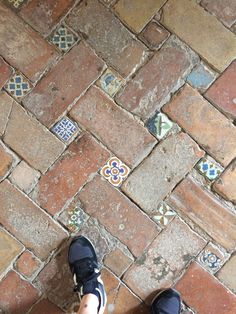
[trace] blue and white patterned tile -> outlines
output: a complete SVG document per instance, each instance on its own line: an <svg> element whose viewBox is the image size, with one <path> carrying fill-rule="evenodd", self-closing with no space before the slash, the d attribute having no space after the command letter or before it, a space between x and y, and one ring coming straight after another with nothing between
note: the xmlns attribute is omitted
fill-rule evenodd
<svg viewBox="0 0 236 314"><path fill-rule="evenodd" d="M64 25L60 25L52 35L51 34L50 40L53 44L57 46L59 50L60 50L63 52L67 52L76 42L78 38L78 37Z"/></svg>
<svg viewBox="0 0 236 314"><path fill-rule="evenodd" d="M160 113L156 113L151 119L150 118L146 124L148 130L160 140L166 136L172 129L174 126L173 122L164 114L159 112Z"/></svg>
<svg viewBox="0 0 236 314"><path fill-rule="evenodd" d="M107 69L97 82L97 85L103 89L106 93L112 97L115 95L124 83L125 81L120 75L116 73L112 70L111 69Z"/></svg>
<svg viewBox="0 0 236 314"><path fill-rule="evenodd" d="M204 176L211 181L212 181L216 180L223 170L223 167L222 167L218 164L211 158L209 156L206 158L204 158L200 160L196 166L197 170Z"/></svg>
<svg viewBox="0 0 236 314"><path fill-rule="evenodd" d="M15 99L19 100L23 98L32 88L33 87L31 83L20 73L15 73L6 84L4 87L4 89L10 93Z"/></svg>
<svg viewBox="0 0 236 314"><path fill-rule="evenodd" d="M52 131L56 136L65 142L67 142L78 133L79 130L77 124L66 117L64 117L57 123L53 126Z"/></svg>
<svg viewBox="0 0 236 314"><path fill-rule="evenodd" d="M199 90L204 91L210 86L215 79L216 77L216 73L215 73L211 70L201 63L194 68L187 78L187 82L193 87L199 89Z"/></svg>
<svg viewBox="0 0 236 314"><path fill-rule="evenodd" d="M176 213L170 206L163 202L158 206L158 207L152 214L152 219L156 222L163 227L167 226L172 220L176 215Z"/></svg>

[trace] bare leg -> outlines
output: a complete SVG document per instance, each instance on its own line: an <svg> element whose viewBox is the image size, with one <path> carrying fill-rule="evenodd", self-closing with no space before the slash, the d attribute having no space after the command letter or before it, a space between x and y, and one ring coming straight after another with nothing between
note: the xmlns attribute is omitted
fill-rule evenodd
<svg viewBox="0 0 236 314"><path fill-rule="evenodd" d="M81 301L80 307L78 313L79 314L96 314L98 313L98 309L99 303L98 298L93 294L88 294L84 295Z"/></svg>

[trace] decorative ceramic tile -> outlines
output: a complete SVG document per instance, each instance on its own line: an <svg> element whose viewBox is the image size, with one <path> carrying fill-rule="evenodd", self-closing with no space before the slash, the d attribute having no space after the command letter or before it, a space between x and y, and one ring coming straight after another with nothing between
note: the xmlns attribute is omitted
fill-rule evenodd
<svg viewBox="0 0 236 314"><path fill-rule="evenodd" d="M188 83L192 85L195 88L205 91L214 80L216 78L216 74L201 63L194 68L187 78Z"/></svg>
<svg viewBox="0 0 236 314"><path fill-rule="evenodd" d="M4 88L15 98L18 100L22 98L32 89L32 85L23 75L19 73L15 73L7 83Z"/></svg>
<svg viewBox="0 0 236 314"><path fill-rule="evenodd" d="M66 52L74 45L78 38L66 27L63 25L61 25L53 34L50 39L50 41L58 47L62 52Z"/></svg>
<svg viewBox="0 0 236 314"><path fill-rule="evenodd" d="M116 186L120 186L122 182L122 181L126 179L130 171L129 167L127 166L123 163L117 158L112 156L106 164L101 170L101 175L109 181L112 185Z"/></svg>
<svg viewBox="0 0 236 314"><path fill-rule="evenodd" d="M63 117L52 129L52 132L56 134L59 138L65 142L67 142L78 130L78 129L77 125L68 118L67 117Z"/></svg>
<svg viewBox="0 0 236 314"><path fill-rule="evenodd" d="M222 173L223 169L222 167L218 165L218 164L208 157L209 158L204 158L200 160L200 161L196 166L200 173L206 177L211 181L215 180L218 176Z"/></svg>
<svg viewBox="0 0 236 314"><path fill-rule="evenodd" d="M88 220L89 216L79 207L77 205L72 211L68 212L69 217L67 225L68 229L72 232L75 233L79 231L87 220Z"/></svg>
<svg viewBox="0 0 236 314"><path fill-rule="evenodd" d="M147 126L150 132L154 134L158 139L162 139L172 128L174 124L168 118L165 114L161 113L157 113L147 122Z"/></svg>
<svg viewBox="0 0 236 314"><path fill-rule="evenodd" d="M108 94L112 97L113 97L124 83L124 79L117 74L117 73L115 74L113 70L107 69L105 72L98 81L97 84L99 86Z"/></svg>
<svg viewBox="0 0 236 314"><path fill-rule="evenodd" d="M166 203L162 203L154 212L152 218L154 221L158 223L162 226L166 226L176 215L176 214Z"/></svg>
<svg viewBox="0 0 236 314"><path fill-rule="evenodd" d="M4 2L15 10L18 11L26 0L4 0Z"/></svg>

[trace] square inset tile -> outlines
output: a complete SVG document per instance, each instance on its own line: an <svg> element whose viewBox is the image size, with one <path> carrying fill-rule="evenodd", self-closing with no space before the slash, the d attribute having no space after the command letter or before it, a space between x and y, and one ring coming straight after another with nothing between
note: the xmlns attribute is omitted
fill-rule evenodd
<svg viewBox="0 0 236 314"><path fill-rule="evenodd" d="M25 3L28 1L26 0L4 0L4 3L15 10L15 11L19 11L21 8L24 2Z"/></svg>
<svg viewBox="0 0 236 314"><path fill-rule="evenodd" d="M127 177L130 171L129 167L127 166L121 161L116 157L111 157L101 170L100 173L103 177L107 179L112 185L119 187L121 184Z"/></svg>
<svg viewBox="0 0 236 314"><path fill-rule="evenodd" d="M201 63L194 68L187 78L187 82L195 88L199 89L200 90L205 91L209 86L215 79L216 78L216 74Z"/></svg>
<svg viewBox="0 0 236 314"><path fill-rule="evenodd" d="M66 52L74 45L78 38L75 34L70 31L65 25L60 25L60 27L54 32L50 38L50 41L58 47L62 52Z"/></svg>
<svg viewBox="0 0 236 314"><path fill-rule="evenodd" d="M113 97L124 83L125 81L121 76L110 69L107 69L105 72L98 81L97 84L100 87L109 95L112 97Z"/></svg>
<svg viewBox="0 0 236 314"><path fill-rule="evenodd" d="M78 128L75 122L71 121L69 118L65 117L64 117L52 128L52 132L58 137L65 142L66 142L71 139L72 136L75 135L78 130Z"/></svg>
<svg viewBox="0 0 236 314"><path fill-rule="evenodd" d="M142 32L141 31L140 38L152 49L157 49L162 46L162 45L168 38L170 34L165 28L155 21L151 21Z"/></svg>
<svg viewBox="0 0 236 314"><path fill-rule="evenodd" d="M222 172L223 170L223 168L215 162L212 158L208 157L209 158L204 158L200 160L196 167L200 173L210 180L211 181L215 180Z"/></svg>
<svg viewBox="0 0 236 314"><path fill-rule="evenodd" d="M15 73L10 79L4 87L6 91L8 91L15 99L19 100L25 96L32 88L32 84L21 74L19 73Z"/></svg>
<svg viewBox="0 0 236 314"><path fill-rule="evenodd" d="M164 203L160 204L158 208L153 212L152 219L159 224L164 227L165 226L171 222L172 220L176 215L176 214L167 204L163 202Z"/></svg>
<svg viewBox="0 0 236 314"><path fill-rule="evenodd" d="M150 119L149 119L146 125L149 131L154 135L160 140L161 139L171 130L174 125L173 123L165 114L161 113L157 113Z"/></svg>

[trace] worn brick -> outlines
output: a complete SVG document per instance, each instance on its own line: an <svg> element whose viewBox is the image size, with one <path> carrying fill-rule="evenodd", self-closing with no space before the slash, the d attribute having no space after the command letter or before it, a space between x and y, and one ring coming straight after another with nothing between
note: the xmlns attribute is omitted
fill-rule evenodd
<svg viewBox="0 0 236 314"><path fill-rule="evenodd" d="M231 256L230 260L226 262L226 263L217 274L217 276L219 279L221 281L235 293L236 293L236 280L235 282L236 274L236 256L235 254Z"/></svg>
<svg viewBox="0 0 236 314"><path fill-rule="evenodd" d="M145 299L158 289L171 285L173 283L174 279L190 260L194 258L202 249L205 245L205 241L188 227L185 223L178 219L174 219L162 233L160 233L148 249L124 275L124 282L139 296L143 299Z"/></svg>
<svg viewBox="0 0 236 314"><path fill-rule="evenodd" d="M30 314L41 314L45 313L56 314L63 314L64 312L54 304L49 301L50 300L44 299L43 299L35 305L29 313Z"/></svg>
<svg viewBox="0 0 236 314"><path fill-rule="evenodd" d="M170 34L165 28L155 21L153 19L153 21L149 23L145 29L141 32L140 37L151 49L158 49L168 38Z"/></svg>
<svg viewBox="0 0 236 314"><path fill-rule="evenodd" d="M130 265L132 263L132 259L123 253L120 249L117 248L109 254L105 259L104 264L112 270L117 276L121 276L124 272Z"/></svg>
<svg viewBox="0 0 236 314"><path fill-rule="evenodd" d="M8 120L10 113L12 108L13 100L8 94L4 92L0 92L0 135L1 137L4 133Z"/></svg>
<svg viewBox="0 0 236 314"><path fill-rule="evenodd" d="M236 127L222 114L207 101L195 90L186 84L185 86L177 96L173 98L171 102L164 106L163 110L171 119L175 121L183 128L206 150L217 160L225 166L227 166L236 154L236 148L235 144L236 138Z"/></svg>
<svg viewBox="0 0 236 314"><path fill-rule="evenodd" d="M23 249L23 245L21 244L2 228L0 228L0 275L8 268L11 263L16 257Z"/></svg>
<svg viewBox="0 0 236 314"><path fill-rule="evenodd" d="M30 79L33 81L37 80L37 79L55 58L58 54L54 47L41 38L41 36L24 23L21 18L17 17L13 12L1 3L0 6L0 55L4 57L7 62L21 71Z"/></svg>
<svg viewBox="0 0 236 314"><path fill-rule="evenodd" d="M91 46L100 53L102 57L118 71L122 75L126 76L135 71L135 70L144 60L146 56L146 47L137 41L111 12L96 0L87 0L89 1L84 1L74 8L66 20L67 24L73 28L76 31L82 32Z"/></svg>
<svg viewBox="0 0 236 314"><path fill-rule="evenodd" d="M41 265L41 264L40 260L36 258L36 257L32 252L28 251L24 251L23 253L18 259L15 264L15 269L26 277L29 278L38 270Z"/></svg>
<svg viewBox="0 0 236 314"><path fill-rule="evenodd" d="M39 298L39 294L38 290L29 283L21 278L16 272L10 271L4 279L0 283L0 293L1 297L0 302L0 308L7 313L12 314L16 313L19 314L25 314L30 308L37 300Z"/></svg>
<svg viewBox="0 0 236 314"><path fill-rule="evenodd" d="M46 174L42 176L37 186L36 187L35 198L39 205L52 214L54 214L60 210L71 197L73 197L93 173L97 172L99 168L103 166L106 161L109 157L108 151L104 148L93 138L90 135L86 134L72 143L57 162L53 166Z"/></svg>
<svg viewBox="0 0 236 314"><path fill-rule="evenodd" d="M205 94L205 95L209 100L210 101L221 110L231 117L236 119L236 91L235 87L236 81L236 61L234 61L218 79L213 84L208 90Z"/></svg>
<svg viewBox="0 0 236 314"><path fill-rule="evenodd" d="M168 137L165 141L161 142L153 151L149 157L143 162L139 168L135 169L133 173L128 178L124 183L122 187L123 191L147 212L151 212L156 209L158 205L174 187L192 168L195 164L203 155L203 151L201 151L196 143L185 133L179 133L179 134Z"/></svg>
<svg viewBox="0 0 236 314"><path fill-rule="evenodd" d="M3 59L3 58L0 57L0 90L3 87L12 74L13 72L11 68Z"/></svg>
<svg viewBox="0 0 236 314"><path fill-rule="evenodd" d="M176 38L173 35L153 57L138 73L133 80L128 83L124 90L116 99L118 103L128 110L138 115L143 119L149 118L155 111L160 109L164 103L165 103L169 100L171 93L174 93L183 83L181 79L185 77L191 69L197 60L196 55L188 48Z"/></svg>
<svg viewBox="0 0 236 314"><path fill-rule="evenodd" d="M114 275L114 274L107 269L105 268L103 268L101 272L101 276L106 290L107 298L107 305L104 313L106 314L110 314L110 312L114 312L114 306L115 300L119 286L120 286L120 281Z"/></svg>
<svg viewBox="0 0 236 314"><path fill-rule="evenodd" d="M104 181L101 177L97 176L83 188L79 195L83 208L85 212L99 220L102 225L110 232L122 242L127 245L134 255L139 256L159 232L156 225L148 218L127 198L119 191L113 187L106 181Z"/></svg>
<svg viewBox="0 0 236 314"><path fill-rule="evenodd" d="M32 166L40 171L45 172L59 156L63 152L65 145L52 134L43 126L35 119L28 115L20 105L14 102L12 110L9 118L9 122L6 129L4 139L5 143L7 144L15 151L21 156Z"/></svg>
<svg viewBox="0 0 236 314"><path fill-rule="evenodd" d="M44 124L49 127L57 120L74 100L77 97L95 80L96 80L102 71L104 64L87 45L82 42L73 48L40 82L27 97L23 101L24 106L28 109Z"/></svg>
<svg viewBox="0 0 236 314"><path fill-rule="evenodd" d="M224 0L224 3L220 0L202 0L201 2L201 6L202 6L210 12L217 16L226 26L231 27L236 21L236 2L233 0Z"/></svg>
<svg viewBox="0 0 236 314"><path fill-rule="evenodd" d="M112 151L124 162L130 166L133 166L139 163L149 153L156 142L155 138L150 135L149 132L128 114L118 106L99 89L93 86L77 103L73 108L70 114L78 123L82 125L95 135Z"/></svg>
<svg viewBox="0 0 236 314"><path fill-rule="evenodd" d="M234 314L236 311L236 297L220 283L217 279L202 268L198 264L194 262L183 276L176 286L177 290L181 293L182 299L198 313L205 314L212 314L216 313L227 314Z"/></svg>
<svg viewBox="0 0 236 314"><path fill-rule="evenodd" d="M0 183L0 200L1 206L0 219L0 223L8 230L36 255L42 259L46 259L50 253L52 251L59 246L62 241L66 236L66 234L62 228L58 225L43 211L20 192L7 181Z"/></svg>
<svg viewBox="0 0 236 314"><path fill-rule="evenodd" d="M9 171L11 167L13 162L13 158L12 155L5 151L3 147L0 144L0 175L0 179L2 179Z"/></svg>
<svg viewBox="0 0 236 314"><path fill-rule="evenodd" d="M196 223L217 242L228 250L234 250L236 247L236 231L235 227L236 223L236 216L210 192L194 182L192 178L188 177L179 184L175 189L167 200L168 203L176 210L178 210L186 215Z"/></svg>
<svg viewBox="0 0 236 314"><path fill-rule="evenodd" d="M170 30L183 40L193 49L217 69L223 71L235 57L236 51L236 38L233 33L226 29L217 18L207 12L194 0L169 0L163 9L162 23Z"/></svg>
<svg viewBox="0 0 236 314"><path fill-rule="evenodd" d="M19 15L29 24L35 29L45 36L49 34L54 27L59 21L66 13L73 3L73 0L66 0L68 1L60 0L46 0L48 1L40 0L33 0L26 5L20 12Z"/></svg>
<svg viewBox="0 0 236 314"><path fill-rule="evenodd" d="M143 28L155 14L164 4L167 0L146 0L145 2L141 0L119 0L114 7L115 11L120 18L133 30L138 33L143 29Z"/></svg>

